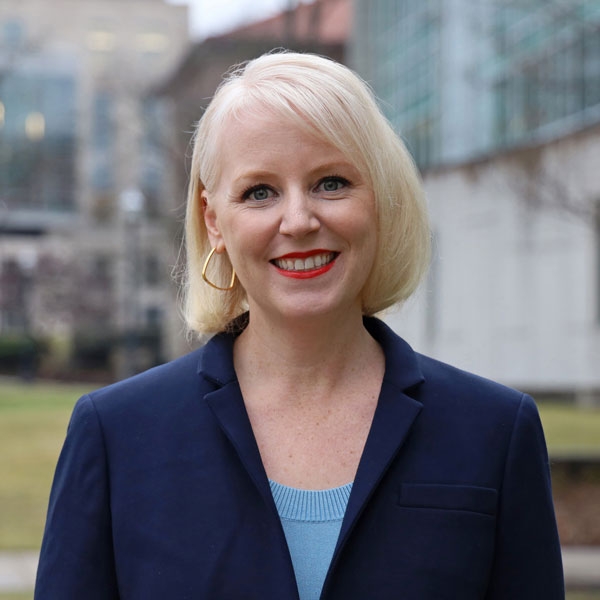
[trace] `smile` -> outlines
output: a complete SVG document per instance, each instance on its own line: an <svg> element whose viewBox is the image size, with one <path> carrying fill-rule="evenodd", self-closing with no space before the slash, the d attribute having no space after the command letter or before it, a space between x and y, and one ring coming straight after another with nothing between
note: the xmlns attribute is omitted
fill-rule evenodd
<svg viewBox="0 0 600 600"><path fill-rule="evenodd" d="M327 252L329 253L318 254L304 258L286 258L274 259L273 262L278 268L290 271L307 271L324 266L332 262L336 255L332 252Z"/></svg>
<svg viewBox="0 0 600 600"><path fill-rule="evenodd" d="M307 253L295 253L289 254L271 261L277 268L281 274L289 277L305 279L318 276L328 271L333 267L334 261L337 257L339 253L324 251Z"/></svg>

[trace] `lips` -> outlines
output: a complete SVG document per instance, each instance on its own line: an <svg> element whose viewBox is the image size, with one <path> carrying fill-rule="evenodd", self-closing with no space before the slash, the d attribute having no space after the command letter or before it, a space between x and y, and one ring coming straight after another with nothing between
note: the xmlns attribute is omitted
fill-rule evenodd
<svg viewBox="0 0 600 600"><path fill-rule="evenodd" d="M272 260L271 262L278 270L282 274L289 277L300 278L306 278L318 276L328 271L332 266L339 253L325 250L315 250L308 252L304 252L290 253Z"/></svg>
<svg viewBox="0 0 600 600"><path fill-rule="evenodd" d="M283 257L275 259L272 262L281 269L289 271L308 271L325 266L333 261L336 256L335 252L324 252L304 257L297 255L287 255Z"/></svg>

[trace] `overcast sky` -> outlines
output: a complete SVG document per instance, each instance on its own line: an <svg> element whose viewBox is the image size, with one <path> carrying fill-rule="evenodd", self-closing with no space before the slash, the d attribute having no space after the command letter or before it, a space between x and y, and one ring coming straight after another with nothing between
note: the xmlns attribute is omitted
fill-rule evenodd
<svg viewBox="0 0 600 600"><path fill-rule="evenodd" d="M237 26L264 18L282 10L292 2L295 6L299 0L167 0L173 4L187 4L190 8L191 33L195 40L225 32Z"/></svg>

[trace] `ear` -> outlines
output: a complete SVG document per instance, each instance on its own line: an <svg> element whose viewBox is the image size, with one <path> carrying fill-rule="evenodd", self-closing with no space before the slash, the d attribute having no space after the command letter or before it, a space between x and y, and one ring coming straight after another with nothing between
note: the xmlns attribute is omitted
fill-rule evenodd
<svg viewBox="0 0 600 600"><path fill-rule="evenodd" d="M215 248L217 253L222 253L225 249L225 244L218 225L217 215L214 207L214 203L210 201L206 190L203 190L200 195L200 200L202 207L203 217L209 240L212 247Z"/></svg>

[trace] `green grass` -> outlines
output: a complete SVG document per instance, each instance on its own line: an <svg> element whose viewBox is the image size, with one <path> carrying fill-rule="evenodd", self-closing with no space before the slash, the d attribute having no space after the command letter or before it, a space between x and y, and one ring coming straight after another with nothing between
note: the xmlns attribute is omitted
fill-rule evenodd
<svg viewBox="0 0 600 600"><path fill-rule="evenodd" d="M38 548L40 544L52 477L73 405L79 396L91 387L87 387L43 383L30 385L0 382L0 492L0 549Z"/></svg>
<svg viewBox="0 0 600 600"><path fill-rule="evenodd" d="M30 385L0 380L0 495L0 549L37 549L40 544L51 482L59 452L63 442L71 410L78 397L97 386L88 384L76 385L64 385L48 383L38 383ZM542 403L539 408L546 431L550 452L571 449L600 453L600 410L581 410L572 406Z"/></svg>
<svg viewBox="0 0 600 600"><path fill-rule="evenodd" d="M600 408L577 408L569 404L540 403L538 405L550 453L566 451L588 451L600 454Z"/></svg>

